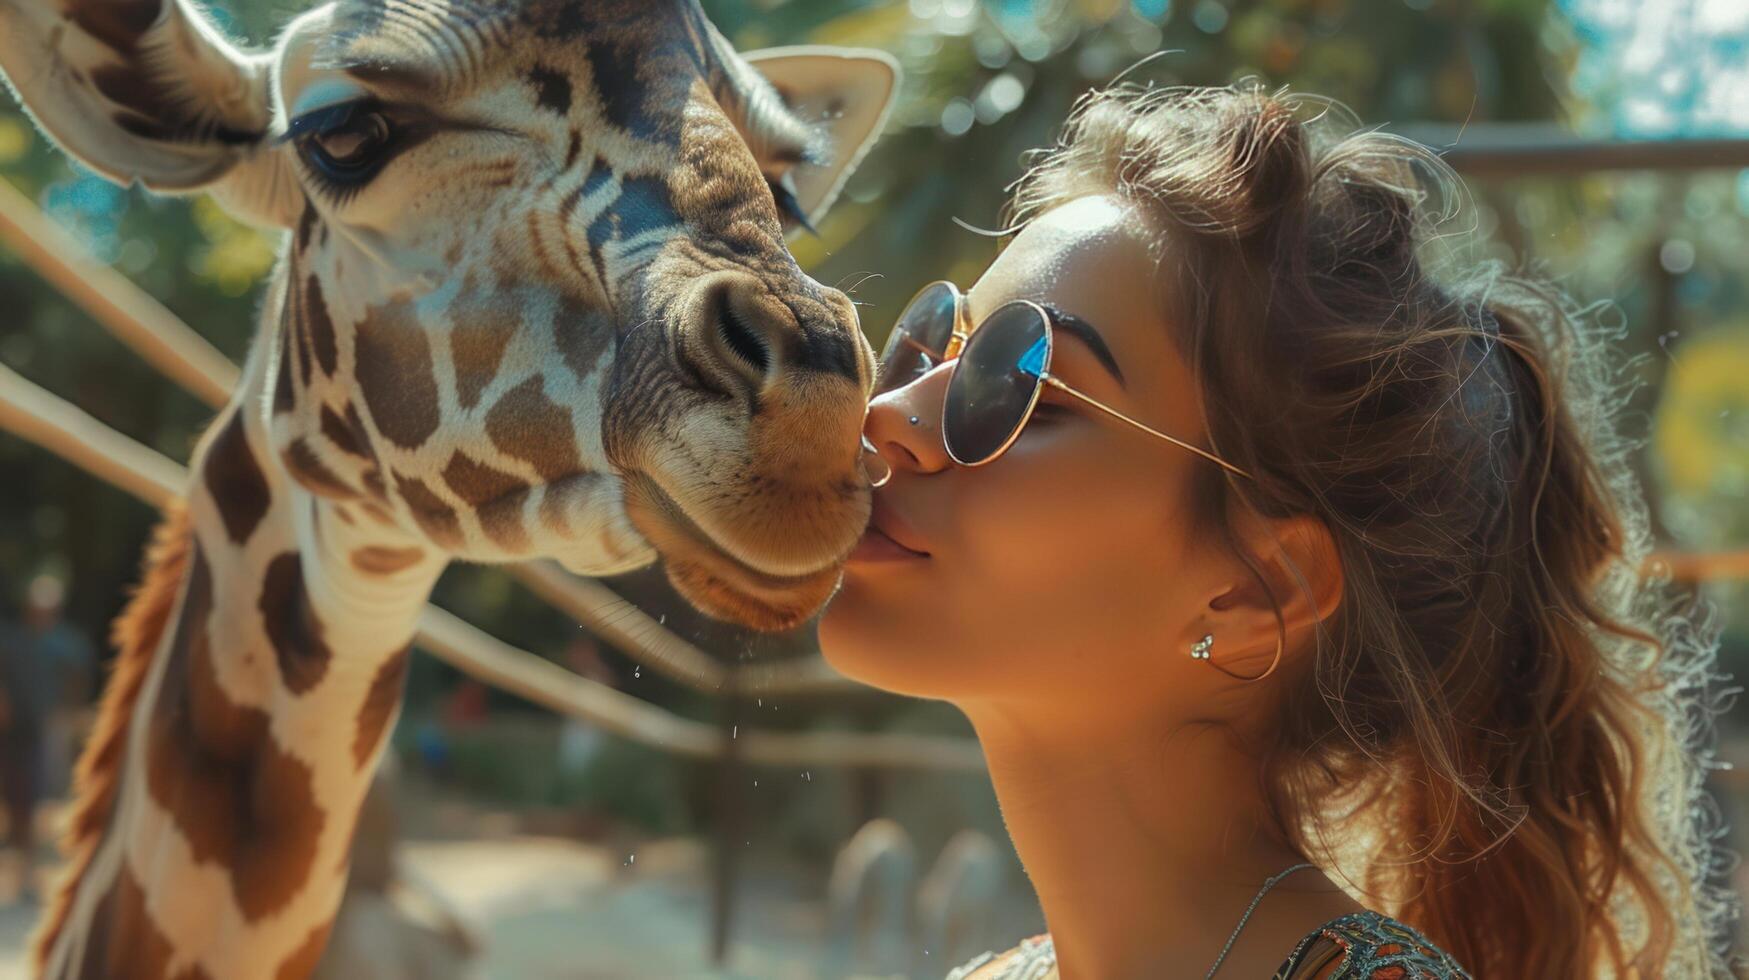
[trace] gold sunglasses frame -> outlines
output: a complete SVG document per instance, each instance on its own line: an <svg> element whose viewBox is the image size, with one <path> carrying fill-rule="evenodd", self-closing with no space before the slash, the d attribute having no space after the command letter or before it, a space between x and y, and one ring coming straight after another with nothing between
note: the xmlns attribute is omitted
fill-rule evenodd
<svg viewBox="0 0 1749 980"><path fill-rule="evenodd" d="M1026 408L1004 443L986 458L975 461L962 460L954 451L947 438L946 427L942 427L943 447L956 464L969 467L983 466L1000 458L1020 436L1031 418L1044 387L1048 385L1116 420L1203 458L1242 478L1253 479L1248 472L1208 451L1160 431L1077 389L1050 372L1055 336L1055 322L1049 311L1031 300L1014 300L993 311L981 322L987 322L1008 306L1023 305L1031 309L1044 323L1046 346L1043 366ZM899 340L943 363L956 362L973 332L964 292L952 281L936 280L925 285L907 302L898 320L902 322L907 311L932 288L945 287L953 299L953 323L946 351L938 353L927 347L895 323L894 331L902 333ZM890 352L893 340L889 339L882 356ZM957 363L950 370L957 370Z"/></svg>

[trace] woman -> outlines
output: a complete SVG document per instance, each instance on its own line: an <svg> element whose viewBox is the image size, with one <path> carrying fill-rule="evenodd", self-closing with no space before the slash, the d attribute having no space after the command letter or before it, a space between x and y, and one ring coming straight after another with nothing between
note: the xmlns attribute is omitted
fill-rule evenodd
<svg viewBox="0 0 1749 980"><path fill-rule="evenodd" d="M1014 240L967 295L944 283L927 288L898 321L865 431L879 488L872 522L820 627L826 656L847 674L898 692L953 701L977 729L1010 832L1040 899L1051 934L958 972L980 979L1030 977L1688 977L1723 968L1710 939L1730 909L1703 881L1713 858L1699 788L1710 644L1637 571L1646 551L1645 518L1621 440L1607 426L1601 347L1553 293L1475 267L1457 278L1433 269L1428 191L1459 187L1435 157L1378 133L1340 133L1328 107L1244 87L1161 91L1121 87L1091 96L1017 186Z"/></svg>

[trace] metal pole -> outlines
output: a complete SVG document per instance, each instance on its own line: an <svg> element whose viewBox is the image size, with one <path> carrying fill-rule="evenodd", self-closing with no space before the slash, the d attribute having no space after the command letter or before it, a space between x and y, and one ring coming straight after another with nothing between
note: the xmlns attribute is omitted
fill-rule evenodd
<svg viewBox="0 0 1749 980"><path fill-rule="evenodd" d="M737 882L741 853L749 844L744 836L746 799L743 781L747 778L740 749L738 728L745 708L745 700L731 684L721 701L721 751L712 775L715 842L712 866L712 927L710 953L711 962L720 969L726 965L731 939Z"/></svg>

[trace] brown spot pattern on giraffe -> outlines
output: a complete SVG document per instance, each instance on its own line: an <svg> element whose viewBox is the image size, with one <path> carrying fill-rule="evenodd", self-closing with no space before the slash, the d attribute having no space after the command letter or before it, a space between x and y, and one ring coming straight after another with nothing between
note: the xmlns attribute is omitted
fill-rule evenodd
<svg viewBox="0 0 1749 980"><path fill-rule="evenodd" d="M332 377L337 369L337 351L335 329L318 280L313 275L305 280L305 296L302 308L305 326L317 363L325 375Z"/></svg>
<svg viewBox="0 0 1749 980"><path fill-rule="evenodd" d="M405 647L395 653L379 667L366 694L360 710L353 746L356 765L361 769L367 764L382 738L399 704L409 664L409 649Z"/></svg>
<svg viewBox="0 0 1749 980"><path fill-rule="evenodd" d="M397 547L370 545L354 550L350 556L351 564L359 571L373 575L391 575L407 569L422 560L424 556L423 550L417 547Z"/></svg>
<svg viewBox="0 0 1749 980"><path fill-rule="evenodd" d="M147 725L147 791L179 829L197 863L213 863L229 871L235 899L246 920L254 922L285 907L305 885L312 869L326 815L315 800L312 770L285 751L273 740L265 711L235 703L218 684L210 633L213 605L212 579L198 543L192 555L185 603L173 635L160 691Z"/></svg>
<svg viewBox="0 0 1749 980"><path fill-rule="evenodd" d="M311 604L301 569L301 558L296 551L288 551L275 556L267 566L260 594L259 610L263 618L263 626L273 648L283 682L292 693L301 695L314 688L326 674L332 655L325 641L323 626Z"/></svg>
<svg viewBox="0 0 1749 980"><path fill-rule="evenodd" d="M366 461L367 465L360 478L366 492L380 502L387 503L387 490L380 470L381 464L371 443L369 433L353 402L348 401L345 406L343 420L324 405L320 423L323 433L341 450Z"/></svg>
<svg viewBox="0 0 1749 980"><path fill-rule="evenodd" d="M378 431L391 442L403 448L417 448L436 431L440 421L438 394L429 342L422 327L415 321L409 304L397 303L373 308L357 326L355 334L357 382Z"/></svg>
<svg viewBox="0 0 1749 980"><path fill-rule="evenodd" d="M569 411L545 396L543 376L536 374L505 393L488 413L486 420L487 434L495 446L507 455L530 463L545 480L551 481L577 473L582 469Z"/></svg>
<svg viewBox="0 0 1749 980"><path fill-rule="evenodd" d="M537 105L562 116L568 114L572 105L572 88L570 79L561 72L544 65L536 65L527 73L528 82L536 89Z"/></svg>
<svg viewBox="0 0 1749 980"><path fill-rule="evenodd" d="M287 470L301 485L314 494L332 499L343 500L354 499L360 495L357 490L330 469L310 447L304 437L296 437L281 454Z"/></svg>
<svg viewBox="0 0 1749 980"><path fill-rule="evenodd" d="M430 539L444 548L457 549L463 542L458 519L453 509L420 480L414 477L405 476L397 472L393 474L398 492L409 508L416 522Z"/></svg>
<svg viewBox="0 0 1749 980"><path fill-rule="evenodd" d="M79 980L210 980L210 975L198 966L191 966L171 976L169 967L175 952L173 945L156 924L147 907L145 894L131 867L124 862L114 883L94 911L93 928L84 952Z"/></svg>
<svg viewBox="0 0 1749 980"><path fill-rule="evenodd" d="M300 217L296 232L296 250L299 255L305 252L308 248L312 231L318 219L317 213L313 204L307 201Z"/></svg>
<svg viewBox="0 0 1749 980"><path fill-rule="evenodd" d="M233 543L243 546L267 513L272 497L260 464L249 447L240 412L233 411L212 442L203 464L203 478L228 535Z"/></svg>
<svg viewBox="0 0 1749 980"><path fill-rule="evenodd" d="M600 308L586 305L567 296L560 304L552 324L556 344L566 365L577 378L581 379L593 374L601 357L613 341L616 329L611 317Z"/></svg>
<svg viewBox="0 0 1749 980"><path fill-rule="evenodd" d="M529 485L525 480L479 461L458 450L453 453L442 474L445 483L463 500L471 506L478 506L527 489Z"/></svg>
<svg viewBox="0 0 1749 980"><path fill-rule="evenodd" d="M386 504L388 496L386 486L380 470L373 468L364 473L361 479L367 491L376 501ZM382 517L381 523L392 525L394 520L389 518L387 512L379 507L367 507L367 511L372 512L372 516Z"/></svg>
<svg viewBox="0 0 1749 980"><path fill-rule="evenodd" d="M322 434L340 451L363 459L373 459L359 440L359 431L352 427L350 418L344 420L327 405L322 405L319 414L319 423ZM356 414L349 402L347 408L350 416L356 419Z"/></svg>
<svg viewBox="0 0 1749 980"><path fill-rule="evenodd" d="M517 328L514 313L486 299L468 297L458 303L453 315L454 327L449 336L458 403L465 409L471 409L477 404L483 391L498 373L505 352Z"/></svg>
<svg viewBox="0 0 1749 980"><path fill-rule="evenodd" d="M530 542L522 523L522 510L531 488L527 481L478 461L458 450L451 457L442 474L445 483L474 510L483 530L495 543L508 550L517 551L526 549Z"/></svg>

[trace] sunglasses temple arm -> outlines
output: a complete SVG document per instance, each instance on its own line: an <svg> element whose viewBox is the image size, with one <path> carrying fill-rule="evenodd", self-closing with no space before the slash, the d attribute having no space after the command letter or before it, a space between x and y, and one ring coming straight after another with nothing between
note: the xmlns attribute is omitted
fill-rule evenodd
<svg viewBox="0 0 1749 980"><path fill-rule="evenodd" d="M1040 377L1045 383L1119 421L1195 454L1245 479L1252 479L1246 471L1202 449L1159 431L1079 391L1050 374L1045 374Z"/></svg>

